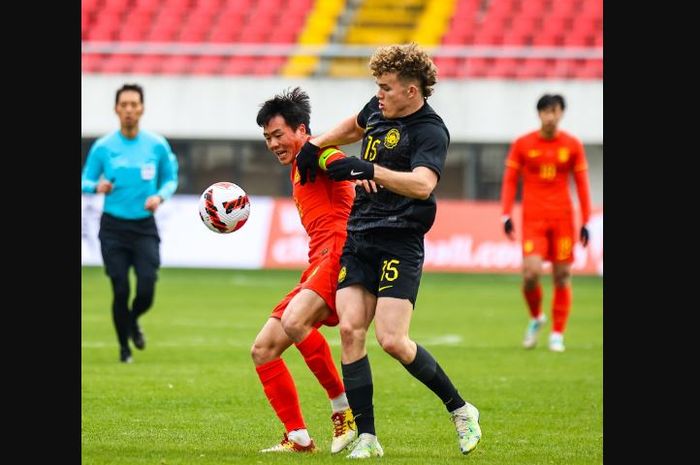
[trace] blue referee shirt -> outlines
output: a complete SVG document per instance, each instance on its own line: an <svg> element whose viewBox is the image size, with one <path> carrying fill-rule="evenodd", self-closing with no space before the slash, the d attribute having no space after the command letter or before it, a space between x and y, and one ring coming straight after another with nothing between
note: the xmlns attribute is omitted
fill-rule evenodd
<svg viewBox="0 0 700 465"><path fill-rule="evenodd" d="M172 196L178 185L178 165L177 160L165 138L152 132L140 130L134 139L125 138L119 129L95 141L90 150L82 174L82 193L95 193L98 182L101 175L113 184L113 190L105 196L104 211L120 219L143 219L153 214L144 207L147 197L159 194L165 201Z"/></svg>

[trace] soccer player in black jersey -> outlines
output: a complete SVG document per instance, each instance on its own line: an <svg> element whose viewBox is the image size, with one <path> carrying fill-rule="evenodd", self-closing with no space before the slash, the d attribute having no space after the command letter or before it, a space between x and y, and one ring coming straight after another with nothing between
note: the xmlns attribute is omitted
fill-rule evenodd
<svg viewBox="0 0 700 465"><path fill-rule="evenodd" d="M424 236L434 223L437 202L433 193L443 169L449 143L449 133L442 120L427 102L436 81L437 69L427 54L415 44L379 47L370 59L370 66L378 88L376 93L358 114L352 116L325 133L311 138L296 157L302 184L315 181L319 147L349 144L362 139L361 157L342 158L327 165L328 176L335 180L355 180L356 195L347 226L348 235L342 254L336 299L342 346L342 373L348 399L355 416L359 438L348 458L382 457L383 451L375 435L372 376L366 349L366 332L374 319L376 336L382 349L403 364L407 371L430 389L443 401L456 427L461 452L466 454L475 449L481 437L478 409L463 399L441 367L428 351L409 338L409 329L420 281L424 256Z"/></svg>

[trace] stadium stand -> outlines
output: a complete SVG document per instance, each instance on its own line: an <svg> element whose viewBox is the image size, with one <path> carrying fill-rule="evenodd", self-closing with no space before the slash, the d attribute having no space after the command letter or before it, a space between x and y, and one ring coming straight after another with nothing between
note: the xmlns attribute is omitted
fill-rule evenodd
<svg viewBox="0 0 700 465"><path fill-rule="evenodd" d="M98 52L83 52L82 70L87 73L122 73L220 75L261 75L355 77L367 77L367 56L345 56L325 57L315 53L297 55L268 53L222 52L218 47L253 44L271 47L300 45L308 48L338 45L372 48L382 44L413 41L439 52L434 56L442 78L571 79L602 79L602 54L583 53L603 49L602 1L574 0L373 0L82 0L81 38L84 45L104 45ZM145 53L132 50L121 52L114 47L129 45L182 45L182 52L175 48ZM185 46L210 46L195 50Z"/></svg>

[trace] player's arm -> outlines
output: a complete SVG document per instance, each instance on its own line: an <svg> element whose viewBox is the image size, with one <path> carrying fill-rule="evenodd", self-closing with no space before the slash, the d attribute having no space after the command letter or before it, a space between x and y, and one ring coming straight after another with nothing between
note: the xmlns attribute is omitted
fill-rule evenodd
<svg viewBox="0 0 700 465"><path fill-rule="evenodd" d="M429 168L420 165L410 172L399 172L391 170L380 165L374 165L374 176L373 180L385 188L395 193L411 198L422 200L427 200L439 181L436 173Z"/></svg>
<svg viewBox="0 0 700 465"><path fill-rule="evenodd" d="M428 199L438 182L438 174L432 169L425 166L417 166L410 172L402 172L391 170L380 165L368 162L355 157L346 157L335 161L329 165L327 171L329 178L336 181L353 180L363 186L367 192L377 192L377 185L404 196L422 200Z"/></svg>
<svg viewBox="0 0 700 465"><path fill-rule="evenodd" d="M516 195L520 165L517 159L517 143L514 143L506 159L502 183L501 196L502 218L504 232L511 240L515 240L513 222L511 217Z"/></svg>
<svg viewBox="0 0 700 465"><path fill-rule="evenodd" d="M81 191L84 193L107 193L111 191L112 187L112 183L107 180L99 180L100 176L104 170L102 151L99 146L93 145L88 154L85 166L84 165L81 182Z"/></svg>
<svg viewBox="0 0 700 465"><path fill-rule="evenodd" d="M364 129L357 124L357 114L356 114L344 120L336 126L323 134L312 137L309 142L319 148L334 145L347 145L359 141L362 137L364 133Z"/></svg>
<svg viewBox="0 0 700 465"><path fill-rule="evenodd" d="M308 178L311 182L315 181L319 152L321 147L332 145L343 145L355 142L362 138L364 131L357 123L357 114L342 121L337 126L322 134L309 139L303 146L296 158L296 163L300 176L300 183L304 186Z"/></svg>
<svg viewBox="0 0 700 465"><path fill-rule="evenodd" d="M583 246L587 245L589 238L588 222L591 214L591 204L590 189L588 175L588 167L583 146L579 143L579 156L574 166L574 177L582 216L581 221L582 226L580 233L580 239Z"/></svg>

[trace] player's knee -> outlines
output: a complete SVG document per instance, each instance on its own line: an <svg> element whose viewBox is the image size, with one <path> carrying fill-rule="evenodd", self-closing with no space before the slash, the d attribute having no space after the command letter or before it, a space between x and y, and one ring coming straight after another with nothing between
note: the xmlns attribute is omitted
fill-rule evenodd
<svg viewBox="0 0 700 465"><path fill-rule="evenodd" d="M295 312L286 311L282 316L281 320L281 324L283 329L287 335L294 339L295 339L295 336L305 332L310 326Z"/></svg>
<svg viewBox="0 0 700 465"><path fill-rule="evenodd" d="M557 272L554 276L554 283L556 287L563 287L567 286L570 280L571 274L568 270L564 272Z"/></svg>
<svg viewBox="0 0 700 465"><path fill-rule="evenodd" d="M366 332L365 328L359 328L347 322L343 322L342 319L339 325L339 329L341 340L344 345L350 345L364 343Z"/></svg>
<svg viewBox="0 0 700 465"><path fill-rule="evenodd" d="M535 270L526 268L523 273L524 284L527 289L531 289L537 286L539 279L539 273Z"/></svg>
<svg viewBox="0 0 700 465"><path fill-rule="evenodd" d="M251 357L255 365L258 366L270 361L275 357L272 357L272 351L267 347L261 344L260 345L257 341L253 343L250 351Z"/></svg>
<svg viewBox="0 0 700 465"><path fill-rule="evenodd" d="M406 345L405 342L405 338L395 334L386 334L382 335L378 334L377 339L379 344L385 352L395 358L400 358L403 354Z"/></svg>

